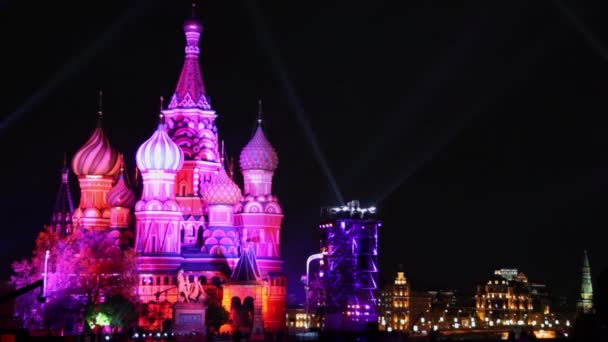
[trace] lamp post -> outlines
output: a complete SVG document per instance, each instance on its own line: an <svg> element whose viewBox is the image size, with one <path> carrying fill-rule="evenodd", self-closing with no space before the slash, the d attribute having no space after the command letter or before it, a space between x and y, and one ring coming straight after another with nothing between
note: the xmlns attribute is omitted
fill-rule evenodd
<svg viewBox="0 0 608 342"><path fill-rule="evenodd" d="M46 297L47 275L48 273L48 260L50 255L50 251L48 250L46 250L45 255L44 269L43 288L43 297Z"/></svg>
<svg viewBox="0 0 608 342"><path fill-rule="evenodd" d="M310 269L310 263L315 260L321 259L328 253L326 252L320 252L322 253L317 253L309 256L306 263L306 276L305 291L306 289L305 297L306 301L305 305L306 321L306 328L309 328L310 324L309 315L309 291L310 277L309 273Z"/></svg>

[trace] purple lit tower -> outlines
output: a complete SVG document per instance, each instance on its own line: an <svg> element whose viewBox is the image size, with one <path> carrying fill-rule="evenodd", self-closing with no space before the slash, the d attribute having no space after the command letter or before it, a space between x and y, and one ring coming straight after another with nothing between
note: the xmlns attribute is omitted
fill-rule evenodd
<svg viewBox="0 0 608 342"><path fill-rule="evenodd" d="M281 226L283 217L282 209L276 196L272 195L272 180L274 173L278 166L278 156L275 150L266 137L262 128L262 113L261 102L259 100L257 126L255 133L240 154L240 164L244 181L244 197L235 207L235 223L241 234L241 244L246 247L251 248L256 257L261 278L267 281L269 289L266 306L270 308L274 315L265 315L264 325L275 331L285 326L285 316L276 313L285 312L286 306L286 294L287 278L282 271L283 263L280 253Z"/></svg>
<svg viewBox="0 0 608 342"><path fill-rule="evenodd" d="M346 206L323 209L320 227L322 231L321 251L325 253L323 263L317 276L324 288L325 297L315 302L324 303L324 329L328 331L358 331L365 330L368 324L378 324L377 304L378 288L378 230L382 224L376 216L376 207L361 208L358 201L350 201Z"/></svg>

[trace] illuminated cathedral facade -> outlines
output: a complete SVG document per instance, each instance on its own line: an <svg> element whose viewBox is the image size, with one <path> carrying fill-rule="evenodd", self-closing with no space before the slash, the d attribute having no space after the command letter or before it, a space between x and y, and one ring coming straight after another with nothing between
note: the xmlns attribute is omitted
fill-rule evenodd
<svg viewBox="0 0 608 342"><path fill-rule="evenodd" d="M202 23L194 16L183 23L186 42L184 63L175 90L166 108L162 108L157 128L138 148L135 159L141 183L137 190L126 181L123 157L109 142L101 122L101 108L99 123L86 143L74 154L71 165L80 185L80 202L73 212L73 228L108 233L121 245L134 247L138 254L137 271L138 276L137 297L142 304L155 305L162 319L171 319L171 307L178 301L197 300L178 295L178 271L192 284L202 284L207 296L215 298L232 315L233 325L238 324L234 309L251 303L255 323L263 327L263 331L276 332L285 328L287 279L283 271L283 261L280 254L281 230L283 215L278 199L272 192L273 175L278 165L277 153L266 137L262 127L261 105L258 112L257 128L252 138L241 151L239 161L244 183L242 188L233 181L232 168L226 169L220 136L215 121L217 114L213 109L205 88L199 62L199 40L203 31Z"/></svg>

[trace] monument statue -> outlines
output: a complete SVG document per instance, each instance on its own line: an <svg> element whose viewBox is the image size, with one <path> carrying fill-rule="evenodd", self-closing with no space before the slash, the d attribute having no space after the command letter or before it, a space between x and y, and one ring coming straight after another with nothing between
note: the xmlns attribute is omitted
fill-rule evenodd
<svg viewBox="0 0 608 342"><path fill-rule="evenodd" d="M199 277L194 284L191 284L191 289L190 289L188 298L189 300L197 303L201 302L205 302L205 301L207 297L206 292L205 292L200 278Z"/></svg>
<svg viewBox="0 0 608 342"><path fill-rule="evenodd" d="M189 302L189 293L190 291L189 286L190 288L189 283L187 276L185 276L183 269L180 269L177 274L178 292L178 301Z"/></svg>

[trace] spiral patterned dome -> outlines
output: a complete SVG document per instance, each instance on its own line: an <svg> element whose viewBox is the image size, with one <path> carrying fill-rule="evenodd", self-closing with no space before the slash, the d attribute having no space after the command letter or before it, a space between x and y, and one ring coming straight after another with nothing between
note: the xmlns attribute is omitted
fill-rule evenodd
<svg viewBox="0 0 608 342"><path fill-rule="evenodd" d="M100 123L93 133L87 141L75 154L72 161L72 167L75 174L79 176L84 175L110 176L115 177L119 172L120 168L119 153L111 147Z"/></svg>
<svg viewBox="0 0 608 342"><path fill-rule="evenodd" d="M223 166L219 172L219 173L212 178L209 184L202 190L202 199L207 202L208 205L232 205L236 203L240 200L242 195L240 189L228 175Z"/></svg>
<svg viewBox="0 0 608 342"><path fill-rule="evenodd" d="M153 170L173 171L176 172L181 169L184 161L184 157L183 152L179 146L173 142L166 132L164 122L160 122L157 129L151 137L138 148L136 155L136 162L139 169L143 172Z"/></svg>
<svg viewBox="0 0 608 342"><path fill-rule="evenodd" d="M278 156L274 148L267 139L264 134L261 126L258 126L257 130L252 138L241 152L239 161L242 170L262 170L275 171L278 165Z"/></svg>
<svg viewBox="0 0 608 342"><path fill-rule="evenodd" d="M121 173L117 182L113 188L110 191L108 195L108 201L111 207L124 207L126 208L133 207L136 201L135 195L127 185L125 180L124 173Z"/></svg>

